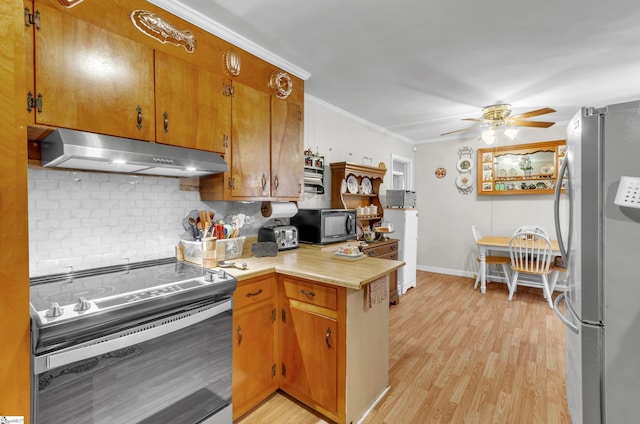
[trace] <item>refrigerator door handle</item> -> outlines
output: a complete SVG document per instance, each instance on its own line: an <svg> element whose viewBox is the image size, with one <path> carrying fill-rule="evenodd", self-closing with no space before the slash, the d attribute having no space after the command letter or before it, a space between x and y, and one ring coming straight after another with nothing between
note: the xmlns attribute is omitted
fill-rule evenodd
<svg viewBox="0 0 640 424"><path fill-rule="evenodd" d="M571 193L569 192L570 184L570 176L568 168L568 159L566 156L557 177L554 198L554 218L556 234L561 255L566 265L568 265L569 259L568 255L570 250L573 222L573 199ZM567 243L566 249L565 247L562 235L562 230L560 226L559 209L560 198L562 186L562 181L565 175L566 173L567 179L566 190L568 195L569 213L569 225Z"/></svg>
<svg viewBox="0 0 640 424"><path fill-rule="evenodd" d="M554 311L567 328L576 334L578 334L579 330L578 326L573 323L560 311L558 306L560 301L565 299L566 291L557 296L554 302ZM573 315L570 305L565 301L566 313L569 313Z"/></svg>

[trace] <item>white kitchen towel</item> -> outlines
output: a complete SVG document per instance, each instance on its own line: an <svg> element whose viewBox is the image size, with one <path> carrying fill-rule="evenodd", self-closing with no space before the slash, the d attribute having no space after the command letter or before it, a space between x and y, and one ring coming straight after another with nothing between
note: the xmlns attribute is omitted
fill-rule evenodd
<svg viewBox="0 0 640 424"><path fill-rule="evenodd" d="M375 305L384 301L388 298L388 288L387 279L386 275L382 277L369 283L366 287L367 306L370 308L374 307Z"/></svg>

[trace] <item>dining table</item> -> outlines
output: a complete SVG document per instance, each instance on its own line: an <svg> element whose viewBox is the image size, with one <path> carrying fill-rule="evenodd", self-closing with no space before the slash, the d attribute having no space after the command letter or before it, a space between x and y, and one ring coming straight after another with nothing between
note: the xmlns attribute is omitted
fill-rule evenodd
<svg viewBox="0 0 640 424"><path fill-rule="evenodd" d="M509 244L512 236L491 236L484 236L477 241L480 264L479 274L480 272L480 288L483 295L486 291L486 284L487 270L486 257L488 251L509 252ZM552 249L552 254L556 256L561 255L557 240L550 240Z"/></svg>

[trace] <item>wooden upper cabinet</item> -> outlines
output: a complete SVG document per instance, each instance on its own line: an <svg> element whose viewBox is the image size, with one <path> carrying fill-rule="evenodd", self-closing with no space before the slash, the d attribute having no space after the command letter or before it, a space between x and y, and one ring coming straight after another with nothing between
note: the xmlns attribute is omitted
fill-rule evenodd
<svg viewBox="0 0 640 424"><path fill-rule="evenodd" d="M304 167L303 144L303 128L302 111L299 105L272 97L271 114L271 171L272 197L279 198L298 199L302 191Z"/></svg>
<svg viewBox="0 0 640 424"><path fill-rule="evenodd" d="M227 158L230 168L230 176L231 180L228 184L231 199L236 198L266 198L270 196L270 96L266 93L252 88L246 85L234 82L232 104L232 130L230 154Z"/></svg>
<svg viewBox="0 0 640 424"><path fill-rule="evenodd" d="M62 127L146 140L153 140L155 136L154 109L154 59L153 49L46 5L35 1L34 8L40 17L39 30L33 24L26 31L35 31L34 86L30 94L37 99L41 95L41 107L32 108L33 123L57 127Z"/></svg>
<svg viewBox="0 0 640 424"><path fill-rule="evenodd" d="M156 50L155 57L155 70L156 128L156 140L161 143L197 149L224 153L224 142L230 136L231 99L227 88L231 83L224 77L213 72L210 68L189 63L179 58Z"/></svg>

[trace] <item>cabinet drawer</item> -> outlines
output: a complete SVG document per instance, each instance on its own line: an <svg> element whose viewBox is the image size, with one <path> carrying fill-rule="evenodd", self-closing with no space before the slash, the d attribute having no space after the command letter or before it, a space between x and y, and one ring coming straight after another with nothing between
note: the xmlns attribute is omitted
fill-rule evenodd
<svg viewBox="0 0 640 424"><path fill-rule="evenodd" d="M294 299L303 302L323 307L333 310L337 310L337 290L335 287L331 287L285 278L283 281L283 285L286 297L290 299Z"/></svg>
<svg viewBox="0 0 640 424"><path fill-rule="evenodd" d="M377 246L369 248L364 249L363 252L370 257L382 257L388 255L392 253L397 253L398 247L397 241L393 243L389 243L381 246Z"/></svg>
<svg viewBox="0 0 640 424"><path fill-rule="evenodd" d="M377 258L384 259L398 260L398 252L396 251L392 251L394 252L389 252L379 256L377 256Z"/></svg>
<svg viewBox="0 0 640 424"><path fill-rule="evenodd" d="M240 283L234 294L234 308L241 308L248 305L257 303L263 300L272 298L274 294L276 282L274 277L244 284Z"/></svg>

